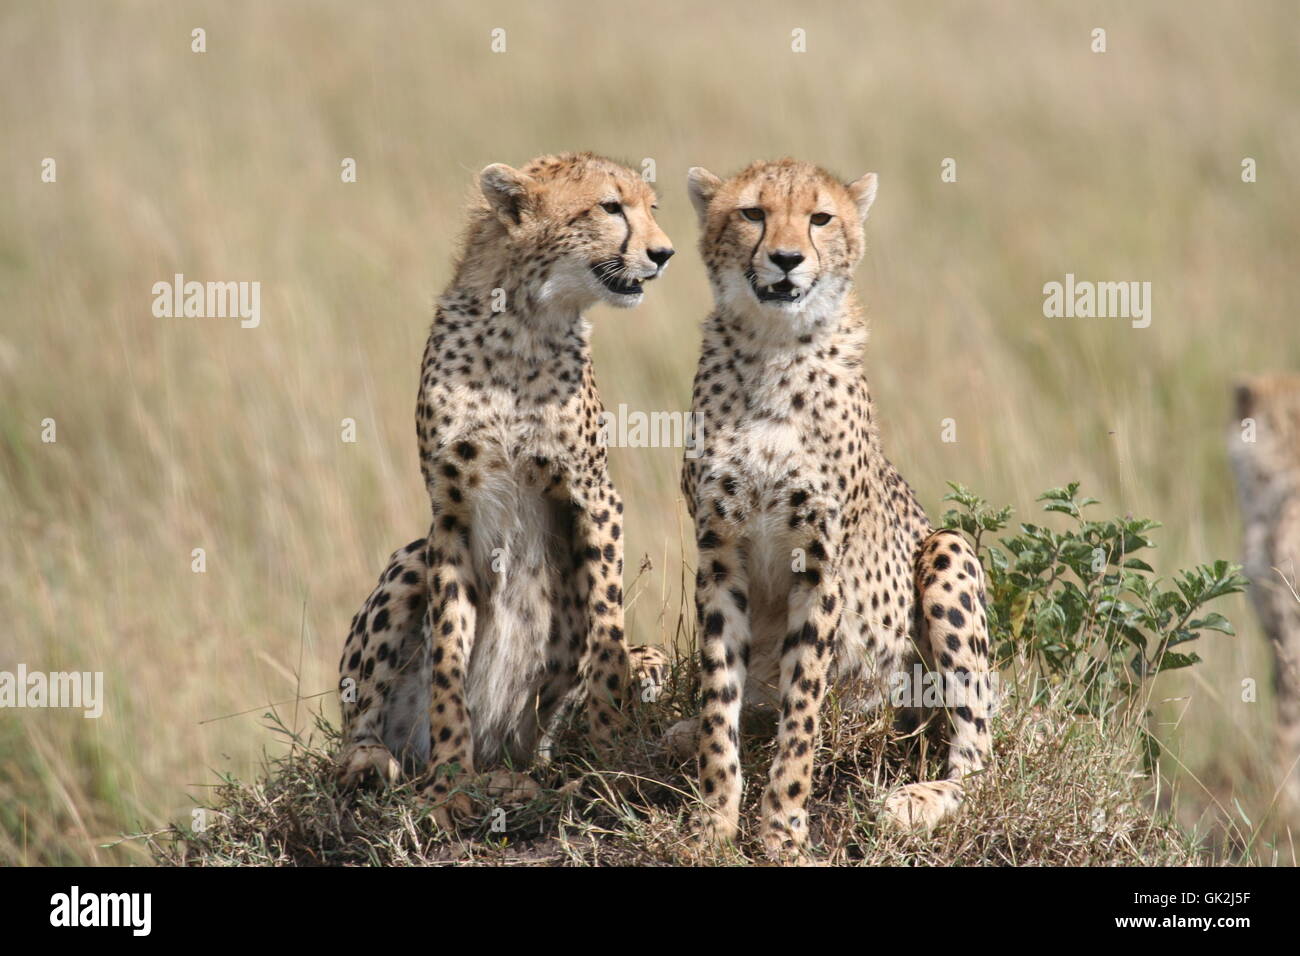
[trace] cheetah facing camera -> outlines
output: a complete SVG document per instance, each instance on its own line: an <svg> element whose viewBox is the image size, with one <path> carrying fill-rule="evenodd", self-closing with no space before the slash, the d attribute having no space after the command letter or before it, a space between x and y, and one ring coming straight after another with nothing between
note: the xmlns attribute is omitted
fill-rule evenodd
<svg viewBox="0 0 1300 956"><path fill-rule="evenodd" d="M1237 385L1235 393L1236 408L1228 443L1244 524L1244 566L1251 583L1251 597L1262 626L1271 643L1275 665L1274 681L1278 720L1277 744L1283 795L1291 813L1300 813L1300 652L1300 584L1296 584L1300 566L1300 375L1263 375Z"/></svg>
<svg viewBox="0 0 1300 956"><path fill-rule="evenodd" d="M378 585L354 620L340 663L345 743L340 768L344 780L430 771L422 789L444 827L469 809L468 798L456 789L457 776L502 765L521 767L546 751L555 723L584 697L593 741L606 748L617 726L629 676L622 607L622 503L608 475L606 450L599 438L600 403L592 372L584 310L601 301L628 308L641 302L644 283L661 275L674 250L653 217L655 194L636 172L590 153L538 157L520 170L497 164L482 170L455 276L438 303L422 366L416 417L420 463L433 508L429 535L396 552ZM649 671L662 673L662 652L641 648L634 657Z"/></svg>
<svg viewBox="0 0 1300 956"><path fill-rule="evenodd" d="M963 800L961 778L983 768L990 752L989 646L981 569L972 547L957 532L933 530L912 491L883 454L862 364L867 330L852 287L852 271L864 253L863 223L876 193L876 176L870 173L847 185L811 164L787 160L755 164L725 182L700 167L689 171L689 190L703 229L700 244L715 297L715 308L703 324L703 348L693 390L693 409L703 425L702 453L684 463L683 490L695 522L698 548L696 595L701 637L702 714L670 730L679 740L697 738L700 791L707 809L698 822L699 837L711 841L732 839L737 831L742 784L738 751L741 704L778 710L777 748L761 804L760 836L768 854L777 859L800 855L808 834L806 810L822 702L830 681L859 679L877 692L919 656L940 674L948 727L950 780L905 785L885 799L884 817L904 825L930 827Z"/></svg>

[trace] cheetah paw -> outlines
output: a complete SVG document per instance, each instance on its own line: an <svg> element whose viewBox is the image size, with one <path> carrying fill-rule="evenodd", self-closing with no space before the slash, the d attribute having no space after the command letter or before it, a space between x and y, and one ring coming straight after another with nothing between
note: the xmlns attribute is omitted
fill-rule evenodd
<svg viewBox="0 0 1300 956"><path fill-rule="evenodd" d="M463 773L451 778L444 779L420 792L416 800L419 805L432 808L431 816L439 828L451 832L483 810L482 803L486 800L492 807L525 805L543 792L539 783L527 774L504 770L499 770L484 774L472 776Z"/></svg>
<svg viewBox="0 0 1300 956"><path fill-rule="evenodd" d="M527 774L512 771L501 770L488 773L483 781L483 793L497 805L518 805L530 802L541 794L542 789L539 783Z"/></svg>
<svg viewBox="0 0 1300 956"><path fill-rule="evenodd" d="M430 808L432 818L437 826L444 831L454 831L459 825L470 818L474 809L474 803L469 793L462 789L468 778L465 774L459 774L453 777L443 777L438 782L423 788L416 797L417 806Z"/></svg>
<svg viewBox="0 0 1300 956"><path fill-rule="evenodd" d="M679 763L684 762L696 756L699 745L699 731L700 719L696 717L677 722L665 732L661 740L661 746L670 759Z"/></svg>
<svg viewBox="0 0 1300 956"><path fill-rule="evenodd" d="M920 830L929 832L943 819L953 813L961 805L963 794L961 785L955 781L936 781L910 784L900 787L886 798L881 813L881 822L907 830Z"/></svg>
<svg viewBox="0 0 1300 956"><path fill-rule="evenodd" d="M797 864L807 862L808 858L805 847L808 829L807 822L808 816L806 810L800 809L785 812L779 816L774 816L764 819L760 833L760 837L767 857L771 862L781 864Z"/></svg>
<svg viewBox="0 0 1300 956"><path fill-rule="evenodd" d="M378 778L382 783L391 785L397 780L401 772L400 765L389 749L381 744L363 744L350 746L339 760L338 775L341 785L350 789L372 775Z"/></svg>
<svg viewBox="0 0 1300 956"><path fill-rule="evenodd" d="M716 848L730 842L734 842L738 834L738 821L728 819L722 815L711 811L700 811L693 816L689 833L689 845L698 851Z"/></svg>

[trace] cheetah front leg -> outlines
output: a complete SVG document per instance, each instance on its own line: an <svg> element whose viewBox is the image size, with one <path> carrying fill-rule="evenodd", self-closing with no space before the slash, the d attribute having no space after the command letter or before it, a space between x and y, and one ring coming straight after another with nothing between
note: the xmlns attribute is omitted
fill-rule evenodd
<svg viewBox="0 0 1300 956"><path fill-rule="evenodd" d="M612 747L614 733L623 725L622 711L629 685L629 665L624 638L622 500L607 478L576 508L575 525L580 593L585 609L587 667L586 671L588 732L598 752L607 755Z"/></svg>
<svg viewBox="0 0 1300 956"><path fill-rule="evenodd" d="M714 518L712 505L697 512L705 517L698 541L698 565L696 577L696 603L701 624L700 645L701 714L698 721L698 774L705 811L697 820L696 833L699 840L715 844L734 839L738 831L742 778L739 747L740 718L751 636L747 570L737 528Z"/></svg>
<svg viewBox="0 0 1300 956"><path fill-rule="evenodd" d="M818 741L821 707L825 696L843 601L840 583L832 556L838 552L838 544L830 533L810 540L805 550L806 569L798 574L789 596L787 634L782 647L780 674L781 710L777 733L776 752L761 806L761 838L769 858L780 861L799 857L807 838L807 813L804 807L812 786L813 764ZM832 531L828 520L823 526L827 532Z"/></svg>
<svg viewBox="0 0 1300 956"><path fill-rule="evenodd" d="M431 646L432 678L429 703L430 749L430 778L422 794L434 807L434 820L445 829L450 829L455 817L467 815L472 806L468 795L455 789L458 783L474 772L474 746L471 723L466 701L465 677L474 642L477 612L475 602L477 590L468 541L468 529L461 514L454 511L438 515L429 536L428 603L424 627Z"/></svg>
<svg viewBox="0 0 1300 956"><path fill-rule="evenodd" d="M962 779L985 768L991 752L991 716L993 701L988 630L982 571L974 549L960 533L947 529L930 535L918 550L914 568L921 647L926 658L939 676L949 725L948 780L915 783L897 789L884 803L884 820L909 828L929 829L959 808L965 796Z"/></svg>

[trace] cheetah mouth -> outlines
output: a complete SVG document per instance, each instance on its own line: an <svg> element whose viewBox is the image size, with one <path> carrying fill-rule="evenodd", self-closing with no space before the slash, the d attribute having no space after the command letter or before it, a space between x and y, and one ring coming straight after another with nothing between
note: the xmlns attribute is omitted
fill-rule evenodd
<svg viewBox="0 0 1300 956"><path fill-rule="evenodd" d="M757 281L757 276L753 270L749 270L746 274L751 288L760 302L792 302L797 301L805 296L806 292L800 289L792 282L788 278L784 278L777 282L766 286L760 286Z"/></svg>
<svg viewBox="0 0 1300 956"><path fill-rule="evenodd" d="M624 265L621 259L613 258L596 263L590 267L592 272L604 288L617 295L624 296L633 296L643 294L643 281L624 277Z"/></svg>

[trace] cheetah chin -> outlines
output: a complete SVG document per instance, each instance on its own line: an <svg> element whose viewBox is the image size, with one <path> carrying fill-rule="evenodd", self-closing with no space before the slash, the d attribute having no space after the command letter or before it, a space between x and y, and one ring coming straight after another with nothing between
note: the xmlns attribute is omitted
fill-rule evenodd
<svg viewBox="0 0 1300 956"><path fill-rule="evenodd" d="M760 286L755 271L751 269L746 272L746 277L755 296L762 303L774 302L779 303L791 303L808 298L816 284L816 280L806 289L802 289L786 278L766 286Z"/></svg>

